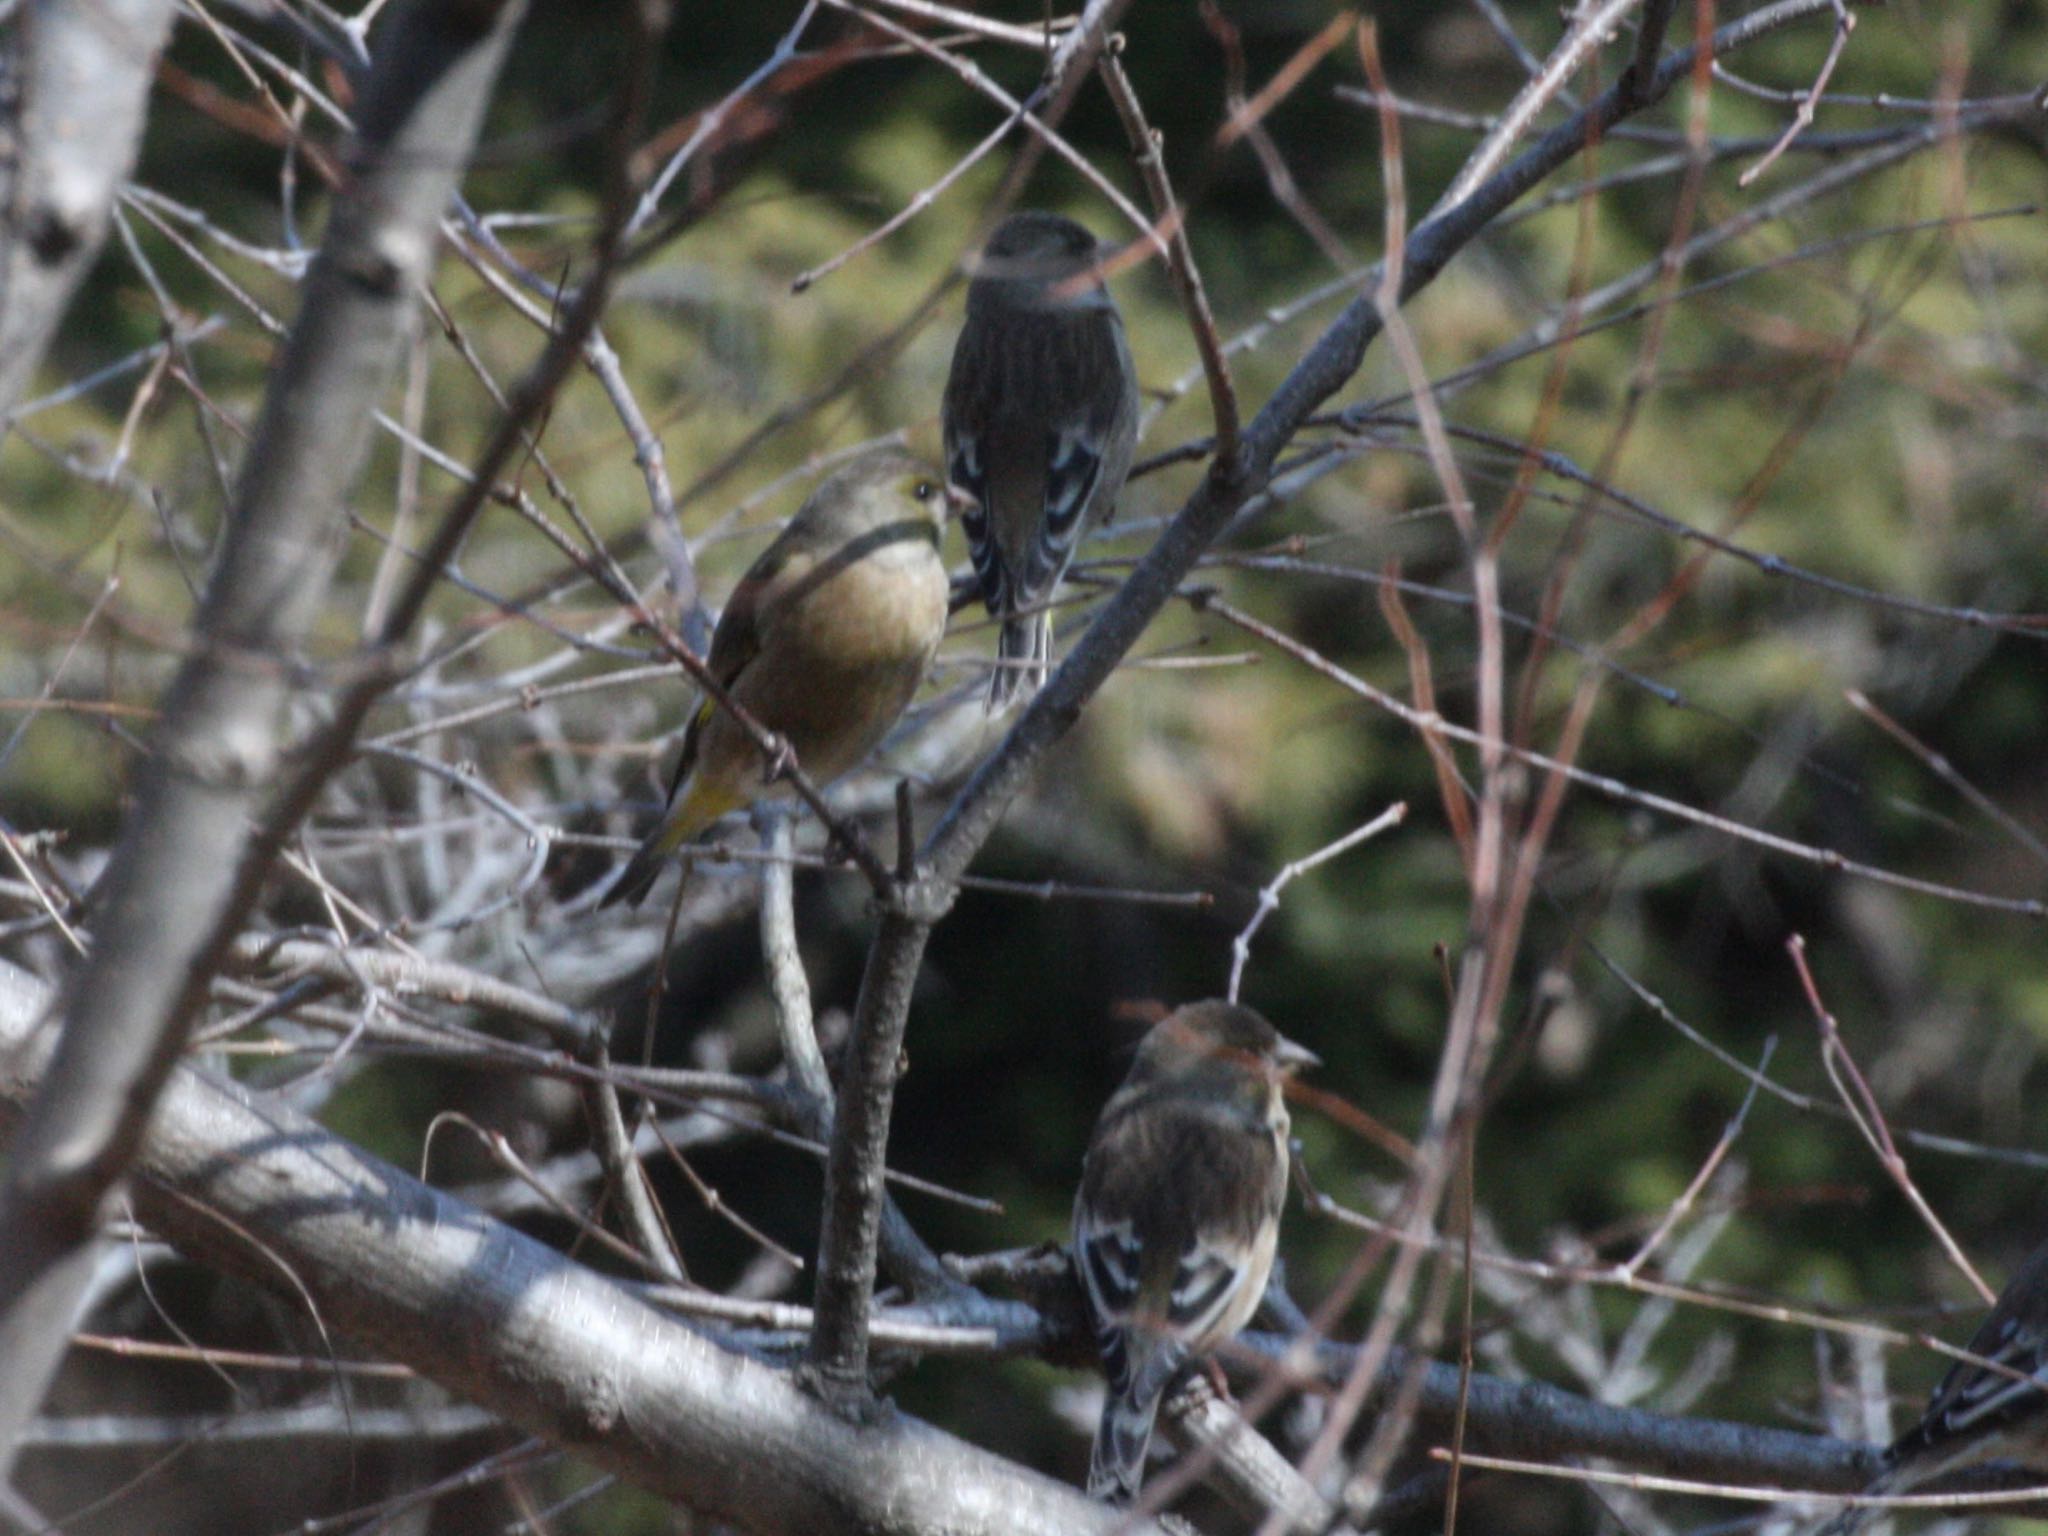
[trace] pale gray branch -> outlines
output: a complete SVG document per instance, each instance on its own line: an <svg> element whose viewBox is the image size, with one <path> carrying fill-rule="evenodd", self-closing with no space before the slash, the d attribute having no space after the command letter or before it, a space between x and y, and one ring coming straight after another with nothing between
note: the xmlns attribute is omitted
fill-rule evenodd
<svg viewBox="0 0 2048 1536"><path fill-rule="evenodd" d="M91 1263L101 1204L126 1169L229 936L264 874L241 857L279 762L281 712L293 681L293 661L325 590L346 524L343 504L368 444L373 413L407 341L438 241L439 222L464 165L520 8L417 0L387 22L363 96L350 180L306 280L301 313L278 361L230 517L228 538L196 623L196 639L168 692L131 812L95 901L93 953L68 990L55 1062L19 1136L0 1206L0 1478L57 1362Z"/></svg>
<svg viewBox="0 0 2048 1536"><path fill-rule="evenodd" d="M136 1168L135 1201L142 1218L190 1255L314 1307L322 1327L381 1350L462 1398L648 1489L751 1532L833 1536L1064 1536L1070 1533L1161 1531L908 1416L890 1413L856 1426L812 1399L785 1373L733 1352L556 1252L380 1161L274 1101L195 1069L178 1069L165 1088ZM43 1051L20 1049L47 1002L40 983L0 962L0 1120L11 1120L32 1091Z"/></svg>
<svg viewBox="0 0 2048 1536"><path fill-rule="evenodd" d="M29 383L66 307L105 238L116 191L135 163L149 90L175 8L170 0L33 0L14 22L19 55L13 102L0 101L0 424L4 422ZM14 147L12 180L6 174L8 139Z"/></svg>
<svg viewBox="0 0 2048 1536"><path fill-rule="evenodd" d="M417 1408L349 1408L331 1402L299 1407L271 1408L241 1413L190 1416L170 1415L75 1415L37 1419L23 1436L23 1448L115 1451L182 1446L195 1441L212 1445L265 1443L295 1448L319 1440L361 1446L382 1442L402 1444L469 1437L505 1429L496 1415L462 1404Z"/></svg>

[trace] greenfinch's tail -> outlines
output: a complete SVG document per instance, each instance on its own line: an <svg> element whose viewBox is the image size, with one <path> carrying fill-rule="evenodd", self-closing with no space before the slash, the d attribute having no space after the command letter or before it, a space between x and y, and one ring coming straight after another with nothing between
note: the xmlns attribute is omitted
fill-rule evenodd
<svg viewBox="0 0 2048 1536"><path fill-rule="evenodd" d="M680 789L662 819L637 850L599 903L600 909L622 902L637 908L655 882L670 855L702 833L723 816L747 802L748 797L726 782L708 782L702 774L694 774Z"/></svg>

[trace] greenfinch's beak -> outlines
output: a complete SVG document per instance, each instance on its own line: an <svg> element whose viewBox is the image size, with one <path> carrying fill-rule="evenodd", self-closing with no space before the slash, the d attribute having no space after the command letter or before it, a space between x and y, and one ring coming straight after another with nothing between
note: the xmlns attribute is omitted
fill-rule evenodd
<svg viewBox="0 0 2048 1536"><path fill-rule="evenodd" d="M1320 1068L1323 1063L1315 1052L1282 1035L1277 1042L1274 1054L1275 1063L1282 1073L1291 1074L1306 1069Z"/></svg>
<svg viewBox="0 0 2048 1536"><path fill-rule="evenodd" d="M977 499L966 491L955 485L948 483L945 488L945 500L948 518L960 516L977 506Z"/></svg>

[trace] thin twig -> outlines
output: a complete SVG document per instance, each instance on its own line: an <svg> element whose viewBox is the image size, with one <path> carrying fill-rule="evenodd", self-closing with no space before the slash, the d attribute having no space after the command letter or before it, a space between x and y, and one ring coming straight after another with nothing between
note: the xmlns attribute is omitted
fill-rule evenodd
<svg viewBox="0 0 2048 1536"><path fill-rule="evenodd" d="M1832 849L1806 844L1627 784L1513 743L1502 743L1504 755L1532 767L1555 772L1598 793L1810 864L1934 898L2038 920L2048 919L2048 903L2036 898L2009 898L1916 877L1850 859ZM1478 732L1438 717L1426 718L1418 711L1248 613L1205 592L1192 594L1202 611L1214 613L1417 729L1432 729L1473 746L1485 747Z"/></svg>
<svg viewBox="0 0 2048 1536"><path fill-rule="evenodd" d="M2048 1485L2008 1490L1943 1494L1847 1495L1831 1490L1803 1490L1772 1486L1758 1487L1678 1478L1654 1474L1611 1471L1466 1453L1465 1463L1476 1468L1586 1483L1758 1503L1818 1502L1890 1509L1978 1510L2035 1503L2048 1497ZM1448 1452L1432 1447L1431 1456L1442 1459Z"/></svg>
<svg viewBox="0 0 2048 1536"><path fill-rule="evenodd" d="M1235 386L1187 234L1185 214L1177 202L1163 162L1163 136L1148 126L1138 99L1120 62L1121 46L1105 48L1097 67L1121 120L1170 253L1169 269L1207 378L1212 410L1214 454L1220 460L1233 460L1238 449L1239 411Z"/></svg>
<svg viewBox="0 0 2048 1536"><path fill-rule="evenodd" d="M608 1186L618 1193L624 1224L638 1252L662 1278L679 1283L689 1279L672 1231L656 1205L644 1167L634 1152L612 1076L608 1048L601 1035L593 1036L585 1057L593 1075L584 1083L584 1097L592 1144L605 1171Z"/></svg>
<svg viewBox="0 0 2048 1536"><path fill-rule="evenodd" d="M1740 1135L1777 1045L1777 1036L1768 1037L1755 1072L1735 1114L1728 1121L1714 1147L1693 1178L1669 1208L1657 1226L1619 1270L1624 1277L1632 1280L1670 1234L1689 1213Z"/></svg>
<svg viewBox="0 0 2048 1536"><path fill-rule="evenodd" d="M1907 750L1929 770L1963 797L1968 803L2024 847L2038 861L2048 865L2048 843L1961 775L1947 756L1927 746L1898 721L1870 700L1861 689L1849 688L1843 695L1849 705Z"/></svg>
<svg viewBox="0 0 2048 1536"><path fill-rule="evenodd" d="M1242 975L1249 958L1251 941L1265 921L1278 907L1281 892L1292 881L1405 820L1407 809L1406 802L1394 802L1377 816L1309 855L1283 866L1269 883L1259 891L1255 910L1233 942L1227 996L1232 1003L1238 1000Z"/></svg>
<svg viewBox="0 0 2048 1536"><path fill-rule="evenodd" d="M1856 19L1843 0L1836 0L1836 27L1826 55L1812 85L1801 95L1792 121L1762 158L1738 176L1738 187L1747 188L1786 152L1802 132L1812 125L1816 107L1843 54L1848 39L1856 24Z"/></svg>
<svg viewBox="0 0 2048 1536"><path fill-rule="evenodd" d="M1805 940L1796 933L1787 940L1787 948L1822 1036L1823 1062L1851 1119L1885 1170L1960 1273L1988 1307L1996 1301L1997 1293L1986 1283L1921 1194L1899 1152L1875 1096L1843 1043L1837 1022L1825 1006L1807 961Z"/></svg>

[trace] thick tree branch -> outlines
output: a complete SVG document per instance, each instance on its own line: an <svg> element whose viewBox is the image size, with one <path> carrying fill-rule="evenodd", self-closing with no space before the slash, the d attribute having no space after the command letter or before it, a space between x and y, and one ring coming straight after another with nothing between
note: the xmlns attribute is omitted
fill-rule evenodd
<svg viewBox="0 0 2048 1536"><path fill-rule="evenodd" d="M0 1480L60 1354L91 1259L101 1203L130 1162L146 1121L252 886L239 857L278 763L280 720L296 655L338 557L344 499L368 444L373 412L409 334L440 226L521 7L420 1L388 22L363 99L350 181L306 281L303 308L278 364L237 494L224 553L196 622L196 642L169 691L132 812L99 890L91 956L67 992L56 1059L21 1134L0 1205Z"/></svg>
<svg viewBox="0 0 2048 1536"><path fill-rule="evenodd" d="M1820 1492L1859 1491L1876 1471L1878 1448L1823 1436L1745 1424L1677 1416L1604 1404L1540 1382L1511 1382L1476 1372L1463 1380L1456 1363L1432 1361L1423 1365L1413 1414L1418 1431L1446 1436L1460 1411L1461 1389L1468 1446L1475 1450L1496 1450L1512 1442L1529 1459L1601 1458L1674 1476ZM1315 1371L1334 1385L1348 1379L1358 1354L1355 1346L1325 1342L1315 1351ZM1379 1402L1398 1387L1416 1363L1411 1353L1398 1347L1389 1350L1366 1401ZM1245 1348L1276 1365L1289 1360L1293 1342L1274 1335L1246 1334L1239 1339Z"/></svg>
<svg viewBox="0 0 2048 1536"><path fill-rule="evenodd" d="M728 1349L561 1255L365 1153L289 1109L208 1074L185 1068L168 1083L136 1171L135 1202L142 1217L191 1255L314 1307L322 1326L385 1351L451 1391L646 1488L748 1531L826 1536L1039 1536L1160 1530L902 1414L857 1427L811 1400L782 1372ZM40 982L0 962L0 1121L12 1120L34 1089L40 1051L21 1049L48 1003Z"/></svg>
<svg viewBox="0 0 2048 1536"><path fill-rule="evenodd" d="M831 1080L817 1036L808 979L798 944L795 918L793 821L787 807L766 806L756 812L756 825L763 830L767 859L762 872L759 924L763 955L784 1056L791 1080L790 1117L801 1134L830 1147L835 1103ZM879 1241L881 1260L900 1285L919 1297L951 1296L957 1303L980 1297L950 1276L895 1202L885 1197L881 1206Z"/></svg>
<svg viewBox="0 0 2048 1536"><path fill-rule="evenodd" d="M1197 1371L1185 1377L1161 1404L1162 1419L1176 1441L1211 1459L1210 1477L1224 1497L1249 1517L1264 1518L1276 1511L1283 1513L1290 1536L1355 1536L1350 1525L1340 1523L1337 1511L1302 1478L1287 1458L1218 1396L1205 1375Z"/></svg>
<svg viewBox="0 0 2048 1536"><path fill-rule="evenodd" d="M615 1284L368 1155L293 1111L194 1069L175 1072L139 1160L138 1206L149 1223L190 1254L318 1308L321 1320L531 1431L590 1455L632 1481L757 1530L816 1533L1119 1530L1110 1514L1056 1485L901 1415L854 1427L797 1392L786 1375L729 1352ZM1861 1489L1875 1465L1876 1447L1787 1430L1609 1406L1545 1384L1461 1374L1454 1362L1423 1363L1413 1417L1421 1434L1444 1435L1462 1408L1472 1449L1554 1462L1589 1457L1686 1478L1821 1492ZM1067 1361L1087 1348L1081 1311L1058 1266L1037 1280L1008 1262L996 1267L1044 1293L1042 1307L981 1297L893 1311L891 1317L938 1329L987 1328L993 1353L1032 1352ZM48 1054L34 1033L51 1000L45 984L0 961L0 1131L16 1128ZM1308 1356L1281 1334L1243 1334L1237 1360L1339 1383L1353 1370L1355 1346L1323 1342ZM1397 1389L1416 1361L1396 1347L1380 1367L1372 1399ZM1191 1402L1180 1431L1199 1441L1208 1435ZM2003 1486L1995 1469L1957 1486Z"/></svg>
<svg viewBox="0 0 2048 1536"><path fill-rule="evenodd" d="M884 1205L882 1179L890 1117L908 1002L933 919L893 908L884 911L863 979L850 1050L843 1067L830 1143L808 1363L819 1384L832 1396L855 1402L867 1391L868 1319Z"/></svg>
<svg viewBox="0 0 2048 1536"><path fill-rule="evenodd" d="M0 165L0 424L18 404L77 286L102 245L116 192L136 160L150 84L176 8L171 0L31 0L14 22L20 55L12 113L0 101L0 139L12 138L15 148L11 182Z"/></svg>

